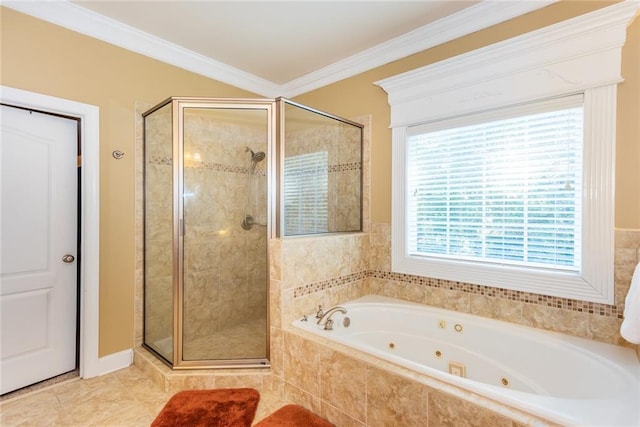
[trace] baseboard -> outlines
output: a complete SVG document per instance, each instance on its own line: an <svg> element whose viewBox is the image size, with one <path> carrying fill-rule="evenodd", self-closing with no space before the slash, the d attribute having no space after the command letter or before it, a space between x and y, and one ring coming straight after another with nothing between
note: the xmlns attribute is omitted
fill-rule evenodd
<svg viewBox="0 0 640 427"><path fill-rule="evenodd" d="M133 362L133 349L128 349L119 352L102 357L98 358L98 369L97 376L103 375L125 368L129 367Z"/></svg>

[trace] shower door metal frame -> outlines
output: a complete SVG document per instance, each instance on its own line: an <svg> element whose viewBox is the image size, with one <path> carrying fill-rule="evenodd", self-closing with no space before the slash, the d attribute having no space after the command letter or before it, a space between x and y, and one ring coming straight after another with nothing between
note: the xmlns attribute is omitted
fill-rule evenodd
<svg viewBox="0 0 640 427"><path fill-rule="evenodd" d="M275 146L276 114L276 104L274 99L247 99L192 97L171 97L142 115L145 116L170 103L172 104L172 136L173 168L172 172L173 220L172 238L173 284L173 360L169 361L150 347L145 346L175 370L186 369L235 368L265 368L270 366L270 274L267 270L266 279L266 350L265 358L247 359L223 359L183 360L184 292L184 236L185 232L184 213L184 109L189 108L214 109L263 110L267 113L267 207L267 243L266 247L267 269L269 265L269 240L275 236L274 220L276 203L273 196L276 189Z"/></svg>

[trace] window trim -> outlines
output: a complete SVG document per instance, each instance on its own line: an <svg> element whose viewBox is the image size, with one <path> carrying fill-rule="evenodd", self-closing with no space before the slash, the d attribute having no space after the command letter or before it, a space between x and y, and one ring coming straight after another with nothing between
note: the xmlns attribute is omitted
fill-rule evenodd
<svg viewBox="0 0 640 427"><path fill-rule="evenodd" d="M548 27L377 82L388 94L391 107L392 151L392 271L435 278L600 303L614 304L614 193L617 84L621 82L621 50L626 37L626 28L638 9L638 3L622 2ZM406 249L405 178L405 144L407 127L495 109L573 94L584 94L584 176L583 193L582 268L580 274L542 271L508 265L488 265L456 260L426 259L408 256Z"/></svg>

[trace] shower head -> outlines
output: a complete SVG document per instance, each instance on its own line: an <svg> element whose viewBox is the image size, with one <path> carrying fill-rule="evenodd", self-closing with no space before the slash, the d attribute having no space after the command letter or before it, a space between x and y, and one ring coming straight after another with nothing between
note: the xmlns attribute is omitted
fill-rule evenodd
<svg viewBox="0 0 640 427"><path fill-rule="evenodd" d="M260 152L255 152L252 150L247 146L246 148L245 146L245 151L249 151L251 154L251 161L255 163L257 163L265 159L266 155L265 152L259 151Z"/></svg>
<svg viewBox="0 0 640 427"><path fill-rule="evenodd" d="M261 152L255 152L257 153L252 152L252 160L257 163L265 159L266 155L265 152L259 151Z"/></svg>

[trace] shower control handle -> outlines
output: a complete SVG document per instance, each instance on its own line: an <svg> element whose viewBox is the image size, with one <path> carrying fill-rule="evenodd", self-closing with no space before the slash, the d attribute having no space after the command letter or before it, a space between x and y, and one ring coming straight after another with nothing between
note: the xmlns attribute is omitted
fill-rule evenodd
<svg viewBox="0 0 640 427"><path fill-rule="evenodd" d="M66 263L70 263L74 262L75 258L73 255L69 254L65 254L62 258L62 261Z"/></svg>

